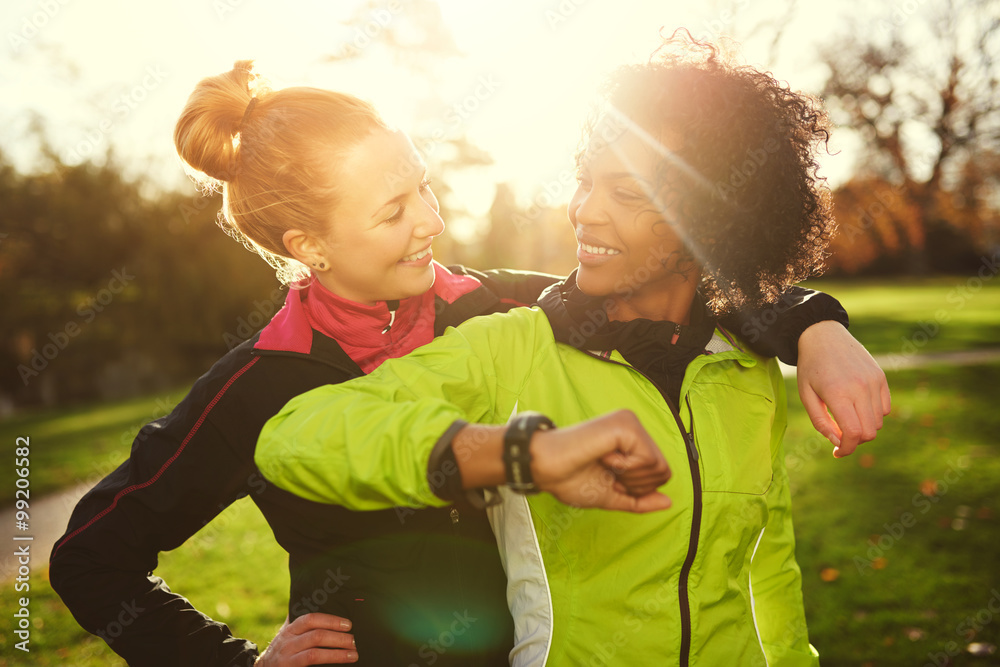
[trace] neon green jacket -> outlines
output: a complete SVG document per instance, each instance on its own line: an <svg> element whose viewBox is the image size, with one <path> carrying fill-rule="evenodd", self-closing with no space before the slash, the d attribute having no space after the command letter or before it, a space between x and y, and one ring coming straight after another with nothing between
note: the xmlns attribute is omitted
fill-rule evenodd
<svg viewBox="0 0 1000 667"><path fill-rule="evenodd" d="M555 341L549 321L541 309L522 309L469 321L406 357L389 361L365 378L308 392L290 401L263 429L256 453L257 466L274 484L309 499L363 509L446 504L433 493L427 479L429 453L455 420L500 424L519 411L538 410L563 427L621 408L633 410L665 454L674 474L664 489L674 503L669 510L642 515L567 507L548 494L524 497L500 489L503 502L489 510L508 576L508 601L515 621L516 645L511 654L512 665L767 665L771 667L817 665L819 660L807 637L782 447L786 410L784 386L777 364L741 350L718 328L705 353L690 363L683 379L680 410L673 409L651 381L627 364L618 352L588 353Z"/></svg>

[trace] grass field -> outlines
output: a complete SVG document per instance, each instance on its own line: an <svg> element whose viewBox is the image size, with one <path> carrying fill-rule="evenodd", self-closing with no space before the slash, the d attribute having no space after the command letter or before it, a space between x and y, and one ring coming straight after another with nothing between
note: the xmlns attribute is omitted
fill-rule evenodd
<svg viewBox="0 0 1000 667"><path fill-rule="evenodd" d="M33 411L0 422L0 442L13 443L17 437L30 436L31 450L31 493L35 496L81 484L93 485L115 469L126 457L136 433L146 423L167 414L186 395L187 387L166 394L107 404L85 405L70 409ZM13 466L3 466L0 470L0 488L13 489ZM12 494L5 494L0 506L9 506L13 501Z"/></svg>
<svg viewBox="0 0 1000 667"><path fill-rule="evenodd" d="M1000 665L1000 655L976 659L964 652L967 645L974 642L1000 644L1000 444L997 435L1000 419L992 404L1000 377L1000 364L952 369L941 367L890 374L895 409L878 438L847 460L834 460L829 455L830 444L814 434L802 408L794 409L786 439L788 463L793 484L798 551L811 636L826 666L946 664L932 660L953 653L951 665Z"/></svg>
<svg viewBox="0 0 1000 667"><path fill-rule="evenodd" d="M793 483L797 540L811 639L821 652L823 666L1000 665L1000 654L975 658L965 650L972 643L1000 645L1000 414L993 405L1000 382L1000 364L961 368L938 367L890 373L894 410L879 438L845 460L833 460L828 443L814 434L789 382L790 421L786 442L788 464ZM265 645L283 619L287 586L286 559L254 506L245 499L225 511L215 522L174 552L163 554L157 573L209 615L226 622L240 635ZM0 424L0 437L31 433L33 445L32 488L43 478L50 489L110 472L127 453L132 435L146 421L161 414L183 393L85 409L30 415ZM42 564L35 563L31 594L34 629L30 659L13 658L11 616L0 619L0 665L106 666L123 664L101 641L80 629L48 585ZM896 352L897 336L913 336L913 322L927 321L960 281L955 279L898 288L871 285L880 298L859 287L823 285L843 300L853 317L852 329L874 352ZM1000 286L988 285L967 300L922 348L936 351L966 349L1000 344ZM870 327L873 317L883 324Z"/></svg>
<svg viewBox="0 0 1000 667"><path fill-rule="evenodd" d="M882 281L833 282L811 281L804 285L834 294L850 313L852 333L874 354L908 357L915 354L1000 347L1000 276L985 280L973 276L918 279L902 278L890 282Z"/></svg>

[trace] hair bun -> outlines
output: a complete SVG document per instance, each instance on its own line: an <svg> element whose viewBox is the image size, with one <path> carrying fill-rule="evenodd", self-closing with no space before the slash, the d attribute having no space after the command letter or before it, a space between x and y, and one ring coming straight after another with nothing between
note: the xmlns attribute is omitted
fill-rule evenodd
<svg viewBox="0 0 1000 667"><path fill-rule="evenodd" d="M177 153L191 168L219 181L231 181L236 174L234 137L239 131L249 104L254 98L254 91L263 92L266 88L266 83L253 73L253 60L243 60L235 63L231 71L201 80L188 99L175 127L174 140Z"/></svg>

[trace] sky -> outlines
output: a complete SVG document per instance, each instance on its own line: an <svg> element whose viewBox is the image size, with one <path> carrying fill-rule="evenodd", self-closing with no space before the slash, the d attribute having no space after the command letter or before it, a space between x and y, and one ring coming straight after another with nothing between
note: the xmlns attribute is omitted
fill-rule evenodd
<svg viewBox="0 0 1000 667"><path fill-rule="evenodd" d="M68 164L102 157L109 146L130 171L165 187L188 187L172 145L173 124L198 79L228 70L236 59L251 58L276 85L312 85L346 91L370 100L403 129L436 123L468 137L492 156L494 164L450 179L461 206L480 216L489 208L495 182L511 182L523 200L549 188L557 200L568 201L573 187L557 186L571 166L581 126L602 76L618 64L646 59L659 42L659 34L683 26L699 37L731 36L741 41L745 61L769 69L796 88L814 92L823 82L824 69L815 63L816 46L833 38L830 3L813 0L733 0L699 3L664 0L440 0L441 19L462 55L434 63L432 82L420 78L376 41L385 26L404 25L409 0L358 1L173 0L169 2L106 0L5 0L0 11L0 147L24 170L38 162L38 144L26 138L33 117L43 117L49 142ZM823 172L835 186L849 175L856 152L850 136L834 136L834 155L823 159ZM758 24L788 19L788 26L773 59L767 38L746 38ZM421 101L430 87L444 105L429 115ZM370 38L343 22L359 10ZM353 46L358 57L331 63L329 57Z"/></svg>

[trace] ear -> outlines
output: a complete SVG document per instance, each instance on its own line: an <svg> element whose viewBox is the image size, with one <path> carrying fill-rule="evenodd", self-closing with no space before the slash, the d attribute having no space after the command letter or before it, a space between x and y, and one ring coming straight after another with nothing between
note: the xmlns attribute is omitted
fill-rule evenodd
<svg viewBox="0 0 1000 667"><path fill-rule="evenodd" d="M303 264L314 268L325 269L327 265L323 247L316 238L298 229L290 229L283 234L282 239L284 245L290 256Z"/></svg>

